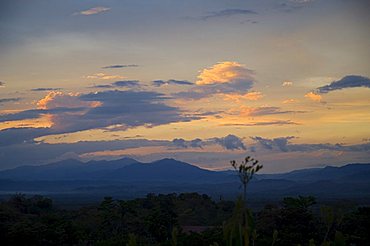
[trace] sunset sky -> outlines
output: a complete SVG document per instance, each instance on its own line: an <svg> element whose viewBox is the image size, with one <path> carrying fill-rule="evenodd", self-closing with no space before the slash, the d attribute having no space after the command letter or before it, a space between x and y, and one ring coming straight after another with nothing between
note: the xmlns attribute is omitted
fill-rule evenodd
<svg viewBox="0 0 370 246"><path fill-rule="evenodd" d="M37 165L70 158L86 161L93 159L115 159L128 156L144 162L170 157L210 169L228 169L230 159L241 160L247 155L253 156L263 164L265 173L281 172L296 169L370 161L370 4L368 0L103 0L0 0L0 170L23 165Z"/></svg>

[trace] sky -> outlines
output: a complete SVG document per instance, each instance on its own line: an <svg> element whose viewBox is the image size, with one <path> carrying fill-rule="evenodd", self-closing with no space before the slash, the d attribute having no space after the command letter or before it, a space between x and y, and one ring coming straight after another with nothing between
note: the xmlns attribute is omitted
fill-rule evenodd
<svg viewBox="0 0 370 246"><path fill-rule="evenodd" d="M273 173L329 165L338 166L350 163L368 163L370 154L370 31L368 27L370 3L365 0L96 0L0 0L0 170L26 165L38 165L71 158L82 160L117 159L126 156L145 162L166 158L175 158L207 169L218 170L230 168L230 160L240 161L246 156L252 156L264 164L263 173Z"/></svg>

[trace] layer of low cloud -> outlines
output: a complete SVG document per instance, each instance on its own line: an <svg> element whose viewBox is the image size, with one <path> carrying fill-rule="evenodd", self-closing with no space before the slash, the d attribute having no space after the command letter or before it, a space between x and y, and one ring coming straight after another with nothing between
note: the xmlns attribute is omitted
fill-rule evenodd
<svg viewBox="0 0 370 246"><path fill-rule="evenodd" d="M362 144L350 145L338 144L340 143L334 144L325 143L315 144L294 144L290 142L290 140L296 138L293 136L275 138L271 139L258 136L250 138L256 142L265 149L271 150L275 150L283 152L295 152L299 151L304 152L310 152L323 150L336 151L342 151L365 152L370 152L370 142Z"/></svg>
<svg viewBox="0 0 370 246"><path fill-rule="evenodd" d="M357 88L361 87L366 88L370 88L370 78L362 76L354 75L348 75L339 80L333 82L327 85L320 87L317 88L316 91L323 94L331 92L331 91L340 90L351 88Z"/></svg>
<svg viewBox="0 0 370 246"><path fill-rule="evenodd" d="M236 150L240 149L242 150L246 150L246 148L241 138L231 134L221 138L215 138L213 139L215 142L223 147L227 150Z"/></svg>

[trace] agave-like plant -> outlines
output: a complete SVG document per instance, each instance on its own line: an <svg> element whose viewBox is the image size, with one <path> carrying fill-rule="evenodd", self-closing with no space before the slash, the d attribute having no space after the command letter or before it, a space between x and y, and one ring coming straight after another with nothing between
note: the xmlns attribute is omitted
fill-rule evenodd
<svg viewBox="0 0 370 246"><path fill-rule="evenodd" d="M247 156L244 161L243 160L241 164L238 164L234 159L230 162L232 167L236 170L241 183L243 187L243 201L246 202L246 198L247 186L250 181L254 175L256 173L263 168L263 165L258 165L259 161L249 156Z"/></svg>
<svg viewBox="0 0 370 246"><path fill-rule="evenodd" d="M238 176L243 187L243 194L242 198L238 197L233 215L223 226L224 232L224 237L226 244L232 246L232 245L249 246L251 240L254 246L254 242L257 237L257 231L256 233L252 212L246 206L246 198L247 186L250 181L253 177L255 173L262 169L263 166L258 164L258 160L253 159L248 155L243 162L239 164L234 160L230 161L232 166L236 171Z"/></svg>

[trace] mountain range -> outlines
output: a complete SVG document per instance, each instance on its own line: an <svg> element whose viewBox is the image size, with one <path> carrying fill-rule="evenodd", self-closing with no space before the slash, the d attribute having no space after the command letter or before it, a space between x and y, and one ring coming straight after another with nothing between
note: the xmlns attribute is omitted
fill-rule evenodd
<svg viewBox="0 0 370 246"><path fill-rule="evenodd" d="M133 197L142 196L148 193L195 192L205 193L215 196L234 196L240 192L240 184L235 171L211 171L183 162L172 159L164 159L148 163L142 163L130 158L123 158L118 160L89 161L85 163L74 159L70 159L39 166L23 166L8 170L0 171L0 193L5 194L18 192L48 194L59 194L92 197L96 196L111 195L122 197ZM312 195L324 198L334 198L370 200L370 164L360 163L337 167L327 166L323 168L316 168L292 171L287 173L273 174L257 174L249 185L248 192L250 196L264 198L279 197L295 195Z"/></svg>

